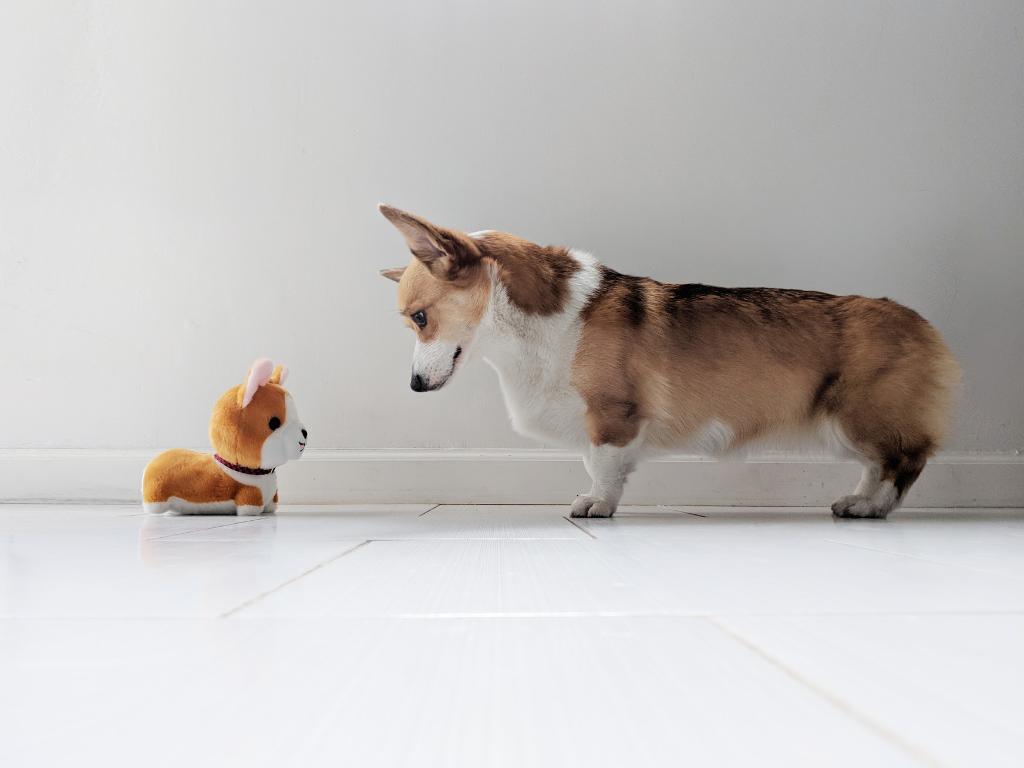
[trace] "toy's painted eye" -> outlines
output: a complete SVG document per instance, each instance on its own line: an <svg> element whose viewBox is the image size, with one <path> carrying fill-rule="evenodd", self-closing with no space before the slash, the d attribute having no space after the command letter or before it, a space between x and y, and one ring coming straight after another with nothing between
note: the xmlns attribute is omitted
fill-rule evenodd
<svg viewBox="0 0 1024 768"><path fill-rule="evenodd" d="M281 424L281 422L279 418L275 416L270 419L268 423L268 427L273 431L279 428Z"/></svg>
<svg viewBox="0 0 1024 768"><path fill-rule="evenodd" d="M427 324L427 318L425 312L421 310L416 312L411 315L411 318L416 325L421 328L425 327Z"/></svg>

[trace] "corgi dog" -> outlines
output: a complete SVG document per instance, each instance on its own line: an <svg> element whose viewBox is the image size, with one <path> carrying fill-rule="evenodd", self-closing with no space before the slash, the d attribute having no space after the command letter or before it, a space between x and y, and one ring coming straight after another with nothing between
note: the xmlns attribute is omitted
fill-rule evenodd
<svg viewBox="0 0 1024 768"><path fill-rule="evenodd" d="M580 251L536 244L495 230L467 233L435 225L420 217L383 204L378 208L403 237L413 257L407 266L380 271L397 283L399 312L416 335L410 388L418 392L438 390L472 357L480 356L496 370L513 427L522 434L579 451L593 483L588 492L578 495L570 508L573 517L607 517L614 514L628 477L642 457L684 449L720 455L770 437L817 434L864 465L861 479L853 493L836 500L831 509L838 517L883 518L900 504L945 435L960 376L958 365L936 330L916 312L890 300L785 289L716 287L697 283L669 284L619 273Z"/></svg>
<svg viewBox="0 0 1024 768"><path fill-rule="evenodd" d="M215 404L209 427L210 440L215 454L179 449L168 450L155 457L145 468L142 487L144 509L151 513L259 515L264 512L275 512L278 503L276 468L290 460L300 458L305 448L308 432L300 419L292 397L283 387L287 372L283 366L274 367L270 360L260 359L254 362L244 382L226 391Z"/></svg>

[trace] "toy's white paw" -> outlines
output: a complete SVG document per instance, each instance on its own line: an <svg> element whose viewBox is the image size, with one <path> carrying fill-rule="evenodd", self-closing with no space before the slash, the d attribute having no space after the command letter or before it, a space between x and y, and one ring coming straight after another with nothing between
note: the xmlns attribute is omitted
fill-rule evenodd
<svg viewBox="0 0 1024 768"><path fill-rule="evenodd" d="M237 508L237 514L239 517L246 516L257 516L262 514L263 509L261 506L251 505L239 505Z"/></svg>
<svg viewBox="0 0 1024 768"><path fill-rule="evenodd" d="M572 505L571 512L571 517L578 518L583 518L587 517L596 518L607 518L612 516L616 510L616 506L601 498L588 495L579 495Z"/></svg>

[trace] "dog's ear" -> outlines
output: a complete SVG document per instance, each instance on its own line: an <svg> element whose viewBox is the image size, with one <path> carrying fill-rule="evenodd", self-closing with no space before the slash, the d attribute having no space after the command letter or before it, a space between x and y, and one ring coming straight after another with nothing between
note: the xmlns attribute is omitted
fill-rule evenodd
<svg viewBox="0 0 1024 768"><path fill-rule="evenodd" d="M283 385L288 375L288 370L284 365L278 364L274 369L272 374L269 379L269 382L278 385Z"/></svg>
<svg viewBox="0 0 1024 768"><path fill-rule="evenodd" d="M453 281L463 277L468 270L480 262L480 254L471 238L459 232L439 227L417 216L381 203L378 207L380 211L398 230L404 238L411 253L427 267L433 275L439 279Z"/></svg>
<svg viewBox="0 0 1024 768"><path fill-rule="evenodd" d="M269 359L261 358L254 362L247 375L245 383L238 390L237 396L239 407L244 408L249 405L259 388L269 382L274 372L274 365Z"/></svg>
<svg viewBox="0 0 1024 768"><path fill-rule="evenodd" d="M401 280L401 278L405 271L406 267L397 267L393 268L385 269L380 270L379 274L388 279L397 283Z"/></svg>

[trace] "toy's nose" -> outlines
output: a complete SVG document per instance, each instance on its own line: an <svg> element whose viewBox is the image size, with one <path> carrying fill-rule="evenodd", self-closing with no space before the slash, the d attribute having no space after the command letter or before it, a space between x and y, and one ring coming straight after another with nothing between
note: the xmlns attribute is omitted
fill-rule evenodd
<svg viewBox="0 0 1024 768"><path fill-rule="evenodd" d="M308 434L308 432L304 427L301 431L302 435L304 439L307 438Z"/></svg>
<svg viewBox="0 0 1024 768"><path fill-rule="evenodd" d="M424 391L426 388L426 383L424 379L418 374L412 374L410 385L412 390L418 392Z"/></svg>

